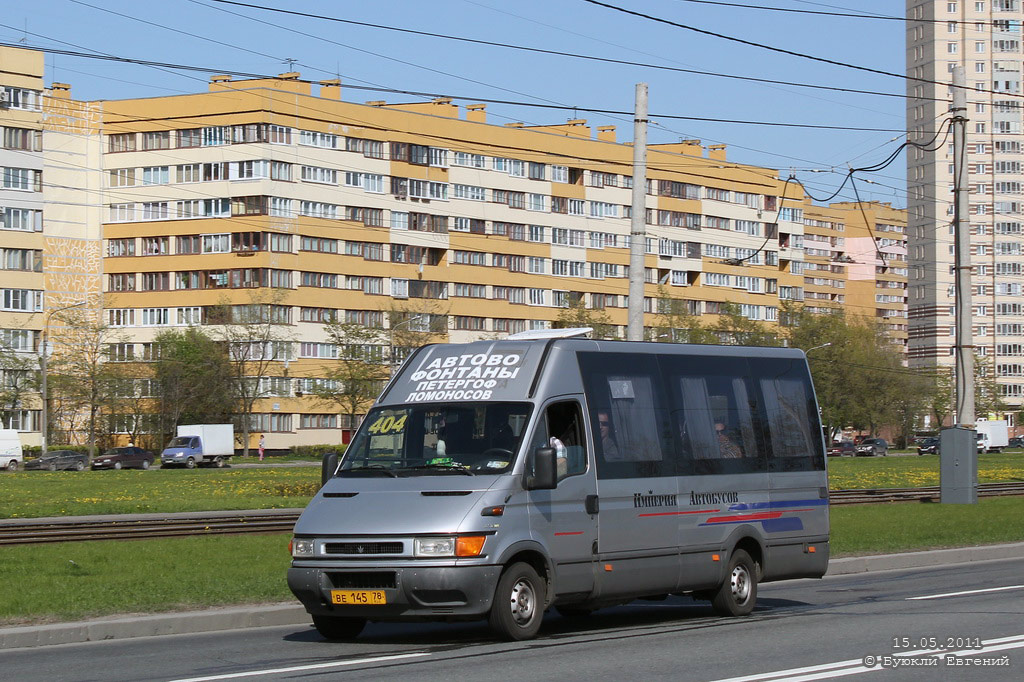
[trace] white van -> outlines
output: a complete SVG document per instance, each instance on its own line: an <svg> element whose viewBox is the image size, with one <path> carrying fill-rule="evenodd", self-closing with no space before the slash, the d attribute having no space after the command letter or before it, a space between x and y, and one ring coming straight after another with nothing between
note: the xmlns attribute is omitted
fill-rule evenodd
<svg viewBox="0 0 1024 682"><path fill-rule="evenodd" d="M23 460L22 444L18 431L13 429L0 429L0 469L6 469L10 471L16 471Z"/></svg>

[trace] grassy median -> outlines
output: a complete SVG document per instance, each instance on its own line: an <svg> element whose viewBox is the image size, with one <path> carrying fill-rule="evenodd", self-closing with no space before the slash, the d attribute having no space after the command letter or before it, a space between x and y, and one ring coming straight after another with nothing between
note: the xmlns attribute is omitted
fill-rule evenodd
<svg viewBox="0 0 1024 682"><path fill-rule="evenodd" d="M0 472L0 518L23 518L103 514L289 508L303 508L319 487L319 466L300 466L283 468L173 469L67 472ZM829 458L829 483L831 489L913 487L939 484L939 459L936 455L864 458ZM1024 481L1024 452L979 455L979 482Z"/></svg>
<svg viewBox="0 0 1024 682"><path fill-rule="evenodd" d="M289 560L287 549L288 534L212 536L157 540L84 542L3 547L1 564L11 589L0 590L0 625L77 620L115 614L184 610L229 605L293 601L284 581ZM831 512L833 557L1024 541L1024 497L986 498L977 505L945 505L908 502L834 507Z"/></svg>

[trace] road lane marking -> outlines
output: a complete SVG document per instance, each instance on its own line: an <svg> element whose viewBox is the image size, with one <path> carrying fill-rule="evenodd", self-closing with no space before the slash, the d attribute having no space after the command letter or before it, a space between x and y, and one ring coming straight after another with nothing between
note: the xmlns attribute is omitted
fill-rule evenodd
<svg viewBox="0 0 1024 682"><path fill-rule="evenodd" d="M912 597L906 598L906 600L924 600L966 595L986 593L1019 589L1024 589L1024 585L1011 586L973 590L949 593Z"/></svg>
<svg viewBox="0 0 1024 682"><path fill-rule="evenodd" d="M892 669L877 664L869 668L861 658L805 667L737 677L720 679L714 682L805 682ZM985 640L982 649L966 649L954 651L946 649L933 649L909 651L891 654L893 657L900 658L923 656L941 656L951 655L959 657L974 656L1012 649L1024 648L1024 634L1007 637Z"/></svg>
<svg viewBox="0 0 1024 682"><path fill-rule="evenodd" d="M429 656L429 653L413 653L349 660L272 669L254 670L235 673L172 680L171 682L205 682L296 672L332 668L382 662L389 662L402 659Z"/></svg>

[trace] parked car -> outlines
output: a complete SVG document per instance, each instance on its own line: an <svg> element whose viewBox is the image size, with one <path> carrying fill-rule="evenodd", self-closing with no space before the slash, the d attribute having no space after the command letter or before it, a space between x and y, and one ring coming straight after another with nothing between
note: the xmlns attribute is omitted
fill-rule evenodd
<svg viewBox="0 0 1024 682"><path fill-rule="evenodd" d="M51 450L41 457L24 461L24 470L46 470L50 471L65 470L83 471L89 464L88 455L70 450Z"/></svg>
<svg viewBox="0 0 1024 682"><path fill-rule="evenodd" d="M1009 439L1008 443L1008 447L1013 448L1024 448L1024 437L1014 437Z"/></svg>
<svg viewBox="0 0 1024 682"><path fill-rule="evenodd" d="M940 450L939 443L940 445L940 439L935 437L927 437L919 440L917 450L918 455L931 454L939 454Z"/></svg>
<svg viewBox="0 0 1024 682"><path fill-rule="evenodd" d="M888 445L884 439L878 438L865 438L856 448L856 456L887 456Z"/></svg>
<svg viewBox="0 0 1024 682"><path fill-rule="evenodd" d="M852 441L845 440L833 443L827 448L827 456L852 456L856 455L856 447Z"/></svg>
<svg viewBox="0 0 1024 682"><path fill-rule="evenodd" d="M149 469L156 457L153 452L135 446L111 448L95 458L92 463L92 470L132 468Z"/></svg>

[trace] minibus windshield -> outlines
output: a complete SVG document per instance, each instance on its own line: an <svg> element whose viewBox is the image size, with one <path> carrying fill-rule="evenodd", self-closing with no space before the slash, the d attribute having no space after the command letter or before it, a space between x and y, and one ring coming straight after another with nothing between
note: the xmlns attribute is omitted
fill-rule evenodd
<svg viewBox="0 0 1024 682"><path fill-rule="evenodd" d="M532 407L529 403L495 402L496 403L433 404L381 407L371 410L345 454L337 474L341 476L367 475L375 473L391 476L499 473L510 470L523 438Z"/></svg>

